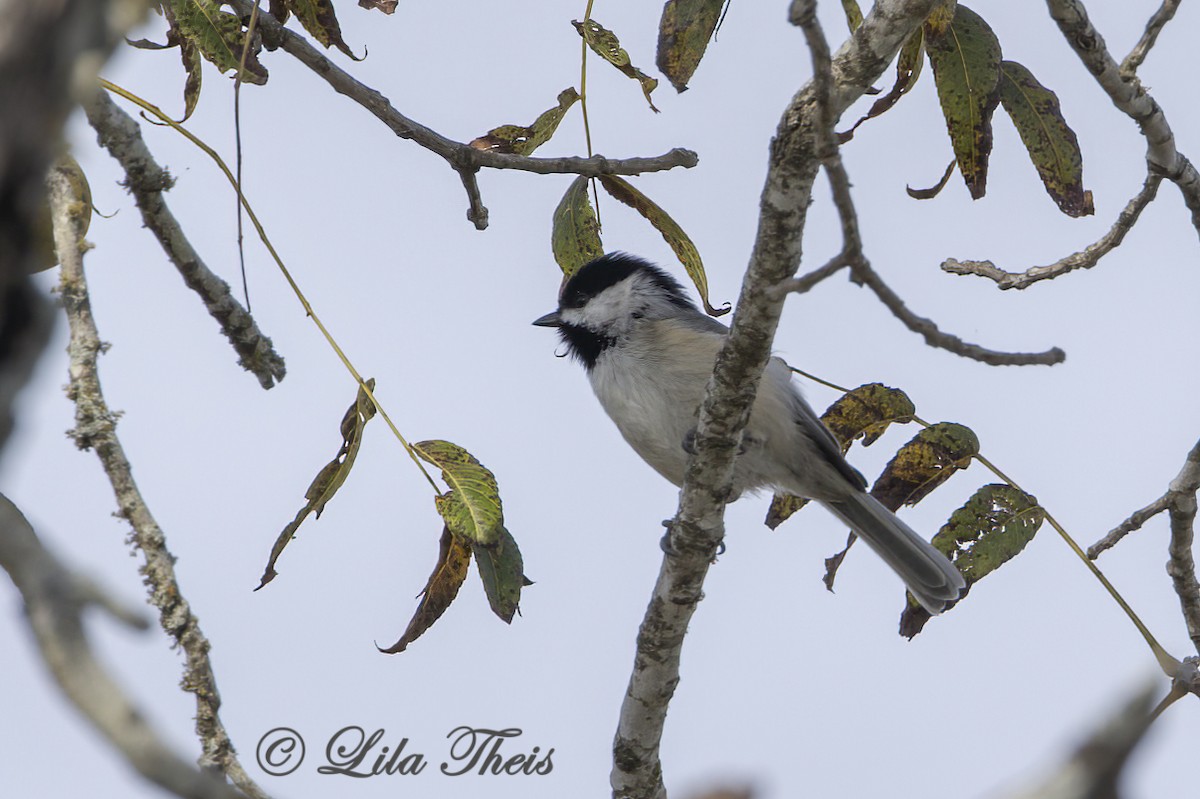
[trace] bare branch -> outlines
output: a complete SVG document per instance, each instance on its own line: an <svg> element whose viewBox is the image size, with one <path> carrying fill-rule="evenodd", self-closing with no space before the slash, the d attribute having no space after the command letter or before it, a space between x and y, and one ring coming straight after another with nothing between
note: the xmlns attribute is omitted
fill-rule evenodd
<svg viewBox="0 0 1200 799"><path fill-rule="evenodd" d="M1124 75L1108 51L1103 38L1091 23L1081 0L1046 0L1050 13L1068 42L1116 107L1137 123L1147 141L1147 159L1151 173L1161 174L1179 187L1186 205L1192 213L1193 225L1200 234L1200 172L1177 150L1173 133L1161 108L1135 75Z"/></svg>
<svg viewBox="0 0 1200 799"><path fill-rule="evenodd" d="M1147 175L1142 190L1128 202L1109 231L1098 240L1081 251L1069 255L1052 264L1032 267L1023 272L1011 272L998 268L992 261L960 261L956 259L948 259L941 264L942 270L955 275L974 275L988 278L996 282L1001 289L1024 289L1038 282L1055 278L1074 270L1092 268L1106 255L1121 244L1126 235L1134 226L1145 208L1155 197L1163 175L1152 172Z"/></svg>
<svg viewBox="0 0 1200 799"><path fill-rule="evenodd" d="M761 198L758 233L730 333L719 357L699 417L696 435L677 514L670 527L669 548L638 636L637 653L614 744L613 795L625 799L660 799L664 794L659 748L667 707L679 679L679 660L686 629L700 599L710 560L724 534L723 514L739 443L775 333L786 294L777 288L793 276L801 260L801 241L814 182L824 154L819 143L829 125L886 69L907 35L927 16L936 0L878 0L854 36L842 46L832 64L827 108L820 108L818 88L811 81L793 97L782 117L771 147L768 172ZM813 25L812 1L793 3L790 19Z"/></svg>
<svg viewBox="0 0 1200 799"><path fill-rule="evenodd" d="M1128 534L1139 529L1152 518L1168 509L1170 505L1170 495L1164 495L1140 510L1136 511L1128 518L1097 542L1087 549L1087 555L1089 559L1096 560L1100 554L1116 545Z"/></svg>
<svg viewBox="0 0 1200 799"><path fill-rule="evenodd" d="M1038 353L1015 353L996 351L966 342L951 334L941 331L933 321L912 312L892 289L865 262L852 268L855 274L907 328L923 336L929 345L991 365L1053 365L1063 362L1066 356L1063 350L1057 347Z"/></svg>
<svg viewBox="0 0 1200 799"><path fill-rule="evenodd" d="M185 654L186 665L181 687L196 696L196 730L204 749L198 763L205 768L217 768L226 774L245 794L256 799L267 796L243 770L218 713L220 699L208 652L210 647L178 584L173 567L175 558L166 546L164 534L151 514L133 478L131 466L115 433L115 416L105 403L98 377L97 356L103 347L93 318L82 261L82 239L78 208L73 207L65 177L53 171L48 179L56 248L61 265L60 289L69 324L70 338L68 347L70 382L67 395L76 403L76 426L71 434L80 449L95 449L114 489L120 513L133 527L132 541L146 559L141 571L150 590L149 601L159 610L161 626Z"/></svg>
<svg viewBox="0 0 1200 799"><path fill-rule="evenodd" d="M82 618L83 610L97 599L98 591L94 584L68 571L46 550L21 512L5 497L0 494L0 566L6 570L23 597L28 622L47 667L65 695L138 772L147 779L178 796L199 799L244 799L243 795L211 773L198 769L163 745L165 735L148 724L146 717L93 655L85 633ZM102 604L108 609L119 603L107 597Z"/></svg>
<svg viewBox="0 0 1200 799"><path fill-rule="evenodd" d="M1200 585L1197 581L1193 552L1194 530L1197 508L1197 492L1200 488L1200 440L1189 453L1184 466L1170 485L1168 494L1171 498L1171 505L1169 510L1171 535L1168 547L1169 560L1167 570L1181 603L1181 608L1192 642L1200 653Z"/></svg>
<svg viewBox="0 0 1200 799"><path fill-rule="evenodd" d="M173 180L156 162L146 146L137 123L113 102L104 91L97 91L84 102L84 108L100 142L121 165L126 175L125 185L136 201L146 227L153 233L189 288L196 292L239 356L239 364L257 377L263 388L268 389L284 377L286 370L283 359L274 350L271 340L262 334L253 318L234 296L228 284L209 269L195 250L165 201L163 193L173 186Z"/></svg>
<svg viewBox="0 0 1200 799"><path fill-rule="evenodd" d="M323 55L302 36L281 25L271 14L259 8L258 23L264 43L270 48L282 48L323 79L337 92L349 98L374 115L399 137L410 140L442 157L462 178L470 203L468 217L479 230L487 228L488 212L482 204L474 175L481 168L512 169L542 174L568 173L594 177L604 174L629 175L695 166L699 159L693 151L677 148L657 157L614 160L597 155L589 158L537 158L477 149L467 144L452 140L401 114L382 93L359 82ZM231 0L230 4L242 17L248 17L252 9L250 0Z"/></svg>
<svg viewBox="0 0 1200 799"><path fill-rule="evenodd" d="M1127 78L1132 78L1147 56L1165 25L1173 18L1182 0L1163 0L1162 5L1151 17L1141 38L1129 54L1120 65L1120 73Z"/></svg>

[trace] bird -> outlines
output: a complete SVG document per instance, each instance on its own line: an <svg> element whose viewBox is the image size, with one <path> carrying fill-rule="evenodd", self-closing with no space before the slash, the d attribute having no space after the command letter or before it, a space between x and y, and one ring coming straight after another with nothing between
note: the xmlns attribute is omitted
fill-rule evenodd
<svg viewBox="0 0 1200 799"><path fill-rule="evenodd" d="M700 311L674 276L646 260L623 252L610 252L584 264L563 283L557 309L534 320L533 325L556 328L567 353L584 367L596 397L627 443L652 468L677 487L683 483L699 409L718 354L729 332L728 327ZM768 489L814 500L849 526L901 579L922 607L934 616L960 597L966 584L954 563L869 494L865 478L846 461L836 440L802 396L782 358L772 356L765 368L734 466L730 499Z"/></svg>

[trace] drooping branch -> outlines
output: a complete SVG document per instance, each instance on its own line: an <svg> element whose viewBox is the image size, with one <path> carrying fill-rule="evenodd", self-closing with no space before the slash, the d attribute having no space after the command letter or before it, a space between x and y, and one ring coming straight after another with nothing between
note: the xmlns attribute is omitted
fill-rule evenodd
<svg viewBox="0 0 1200 799"><path fill-rule="evenodd" d="M115 419L102 394L96 360L103 347L94 321L82 261L82 236L79 209L72 204L66 178L55 171L48 178L56 250L61 264L60 289L70 328L68 351L70 380L68 395L76 405L76 426L71 434L79 448L95 450L113 488L121 517L129 522L133 530L132 541L146 560L140 570L150 591L149 601L158 609L162 627L183 652L186 664L181 686L196 698L196 730L202 744L201 767L223 771L245 794L255 799L267 797L243 770L219 715L220 698L208 653L210 647L178 584L174 568L175 558L168 549L163 532L152 515L134 480L132 469L116 434Z"/></svg>
<svg viewBox="0 0 1200 799"><path fill-rule="evenodd" d="M26 618L47 667L64 694L137 771L153 783L178 796L199 799L245 799L243 795L216 776L190 764L161 743L167 737L147 723L147 714L137 707L92 653L81 616L91 604L102 608L124 623L144 629L145 621L90 582L65 568L42 544L23 514L5 497L0 494L0 565L9 575L23 598Z"/></svg>
<svg viewBox="0 0 1200 799"><path fill-rule="evenodd" d="M469 198L468 219L480 230L487 228L488 210L483 206L475 175L482 168L511 169L542 174L566 173L594 177L605 174L628 175L695 166L699 157L690 150L676 148L658 157L609 159L599 155L591 157L540 158L482 150L448 138L400 113L382 93L358 81L327 58L302 36L288 29L261 7L258 13L258 24L265 46L279 48L290 54L324 80L337 92L357 103L381 121L400 138L408 139L440 156L460 175ZM249 0L231 0L230 5L244 17L248 17L253 7Z"/></svg>
<svg viewBox="0 0 1200 799"><path fill-rule="evenodd" d="M1155 197L1163 175L1152 172L1147 175L1142 188L1126 205L1109 231L1094 243L1049 265L1031 267L1023 272L1010 272L999 268L991 261L960 261L956 259L948 259L941 264L942 270L955 275L974 275L988 278L996 282L1000 289L1024 289L1040 281L1052 279L1074 270L1092 268L1106 255L1120 245L1126 235L1135 225L1144 209Z"/></svg>
<svg viewBox="0 0 1200 799"><path fill-rule="evenodd" d="M1161 174L1179 187L1186 205L1192 213L1193 225L1200 234L1200 173L1177 148L1171 128L1162 109L1134 74L1124 74L1107 49L1104 39L1091 23L1082 0L1046 0L1049 11L1069 44L1116 107L1136 122L1147 141L1147 159L1151 173Z"/></svg>
<svg viewBox="0 0 1200 799"><path fill-rule="evenodd" d="M121 165L126 175L125 185L136 201L146 227L153 233L189 288L196 292L239 356L239 364L255 375L263 387L268 389L284 377L286 371L283 359L274 350L271 340L260 331L254 319L234 296L228 283L210 270L193 247L165 201L163 193L173 185L173 180L156 162L144 142L138 124L113 102L104 91L96 91L83 105L89 121L95 130L99 141Z"/></svg>
<svg viewBox="0 0 1200 799"><path fill-rule="evenodd" d="M907 36L929 13L936 0L878 0L863 23L832 60L827 109L820 108L818 87L811 81L795 95L784 113L771 146L767 178L761 198L759 228L729 336L719 356L698 420L697 433L676 516L670 526L669 547L638 637L637 653L614 744L613 794L618 798L657 799L665 795L658 749L667 708L679 679L679 660L686 629L700 599L709 562L724 534L723 515L739 441L776 331L786 292L779 291L801 263L801 240L814 181L821 164L820 139L825 133L822 126L836 118L880 76ZM790 19L801 26L816 26L812 0L797 0L791 6Z"/></svg>

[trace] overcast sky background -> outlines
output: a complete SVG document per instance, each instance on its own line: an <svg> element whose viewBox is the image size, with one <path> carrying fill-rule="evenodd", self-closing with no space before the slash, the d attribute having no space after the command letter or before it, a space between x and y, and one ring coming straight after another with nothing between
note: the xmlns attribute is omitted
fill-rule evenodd
<svg viewBox="0 0 1200 799"><path fill-rule="evenodd" d="M100 374L139 484L176 555L180 584L210 641L227 725L250 773L275 797L576 797L608 795L612 735L632 663L635 635L660 564L660 520L674 515L677 493L628 449L551 333L528 323L554 307L560 277L549 248L550 216L571 177L492 172L479 175L492 226L474 231L459 178L438 157L400 139L282 52L263 55L271 82L241 92L245 191L303 290L409 440L445 438L465 446L498 476L507 520L533 580L510 627L491 615L475 570L443 619L403 655L378 654L402 634L436 556L440 525L429 488L380 420L371 423L353 474L319 521L306 521L269 587L253 594L274 538L300 507L312 476L338 451L338 424L356 389L252 234L246 246L254 315L288 363L286 380L264 393L163 256L80 114L69 129L97 205L86 263L98 328L110 344ZM907 390L924 419L962 422L978 432L984 453L1048 507L1085 546L1163 492L1197 438L1197 235L1175 188L1167 183L1123 246L1094 269L1016 293L939 271L943 258L989 258L1009 270L1050 262L1099 238L1142 184L1145 144L1132 122L1111 107L1040 5L976 1L1005 50L1056 91L1080 139L1097 215L1078 221L1060 215L1042 188L1007 117L998 110L987 198L972 203L958 175L935 201L911 201L903 187L934 184L951 155L930 77L844 148L869 259L914 310L968 340L1002 350L1066 349L1064 366L992 368L926 347L868 293L839 277L789 302L775 348L793 364L847 386L878 381ZM896 636L902 586L864 547L849 556L832 595L821 586L822 560L842 546L846 530L821 509L806 510L773 533L761 525L767 497L741 499L727 512L728 549L712 571L683 652L682 679L667 721L662 762L673 797L716 783L754 784L764 797L997 797L1054 766L1093 724L1157 671L1133 626L1047 525L1025 551L911 643ZM700 166L635 179L692 236L705 260L714 305L735 300L753 240L769 139L788 100L810 74L808 51L781 3L735 3L686 95L661 84L651 114L636 84L592 56L588 90L594 148L609 157L659 154L677 145L697 150ZM330 56L422 124L464 142L502 123L527 124L579 79L579 38L571 26L584 2L523 5L402 3L393 18L338 3L345 39L365 62ZM66 398L65 323L19 406L20 428L0 462L0 485L55 551L132 603L144 597L98 460L64 438L74 413ZM15 590L0 590L0 638L6 653L0 785L10 795L158 797L66 705L34 652ZM139 635L96 615L90 627L96 649L180 752L194 758L193 699L177 689L182 663L159 629ZM179 181L167 198L209 266L236 283L235 197L210 161L171 130L143 126L149 147ZM1169 652L1193 653L1166 573L1166 520L1160 517L1099 562ZM1197 8L1184 4L1141 70L1187 154L1200 152L1193 80ZM1129 772L1130 797L1180 796L1193 785L1200 707L1182 700L1157 723ZM443 776L448 732L461 725L523 730L503 751L555 750L546 776ZM355 779L317 774L329 736L349 724L375 730L431 762L421 775ZM184 79L177 53L121 50L103 75L178 115ZM597 3L593 16L618 33L636 65L651 73L660 4ZM602 195L605 247L638 253L682 273L660 236L632 211ZM233 162L231 82L206 66L204 93L189 127ZM974 465L903 516L929 536L991 475ZM1091 3L1092 18L1119 59L1132 47L1157 2ZM303 734L308 756L295 774L271 778L254 764L259 737L281 725ZM819 180L805 237L805 269L824 263L841 245L826 182ZM871 479L917 428L904 427L850 457ZM576 107L540 155L583 153L582 123ZM838 3L820 7L833 46L846 35ZM838 394L806 384L813 405L823 410Z"/></svg>

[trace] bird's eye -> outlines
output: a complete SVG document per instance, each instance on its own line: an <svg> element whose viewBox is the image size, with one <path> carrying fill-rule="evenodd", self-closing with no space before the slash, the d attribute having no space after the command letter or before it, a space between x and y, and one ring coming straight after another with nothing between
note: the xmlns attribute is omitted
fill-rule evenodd
<svg viewBox="0 0 1200 799"><path fill-rule="evenodd" d="M582 307L586 302L587 297L582 291L577 291L571 293L567 298L566 307L575 308Z"/></svg>

